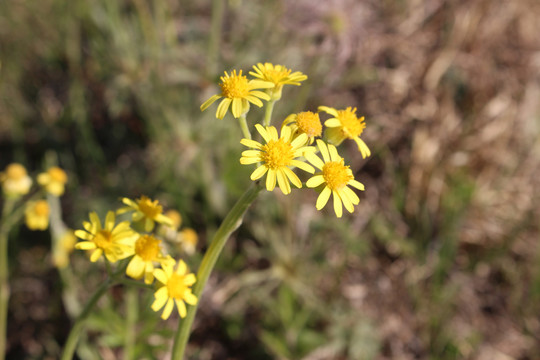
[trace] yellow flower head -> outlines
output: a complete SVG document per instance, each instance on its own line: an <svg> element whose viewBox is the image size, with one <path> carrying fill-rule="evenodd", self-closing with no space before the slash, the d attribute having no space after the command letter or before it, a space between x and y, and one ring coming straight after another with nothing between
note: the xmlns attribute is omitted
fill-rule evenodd
<svg viewBox="0 0 540 360"><path fill-rule="evenodd" d="M180 246L183 251L189 255L194 255L198 241L198 236L194 229L186 228L178 233L178 241L180 242Z"/></svg>
<svg viewBox="0 0 540 360"><path fill-rule="evenodd" d="M55 244L53 250L52 259L53 265L60 269L67 267L69 263L69 255L73 250L77 241L77 239L74 234L73 230L66 230L62 236Z"/></svg>
<svg viewBox="0 0 540 360"><path fill-rule="evenodd" d="M196 282L196 278L193 273L189 273L186 265L181 259L175 271L173 269L173 265L169 264L164 265L162 269L155 269L154 274L155 278L162 284L154 294L155 300L151 306L152 310L157 311L164 307L161 317L165 320L169 317L173 309L175 302L181 319L185 317L187 312L185 303L192 305L197 304L197 297L192 293L191 286Z"/></svg>
<svg viewBox="0 0 540 360"><path fill-rule="evenodd" d="M307 187L314 188L324 184L324 187L317 200L316 205L317 210L321 210L327 203L331 194L333 195L334 209L337 217L342 217L342 203L348 211L352 213L355 210L353 205L357 205L360 201L358 197L347 185L353 186L359 190L364 190L364 185L354 179L352 172L349 167L344 165L344 159L340 157L335 146L331 145L327 145L321 140L317 140L317 145L322 155L323 161L318 156L311 152L306 152L305 158L321 171L317 173L305 183Z"/></svg>
<svg viewBox="0 0 540 360"><path fill-rule="evenodd" d="M356 115L356 108L347 107L345 110L337 110L333 108L324 106L320 106L318 109L327 113L335 117L325 121L325 126L327 127L326 134L328 141L337 146L345 139L354 139L363 158L370 156L371 152L363 140L359 138L366 126L364 121L364 117L358 118Z"/></svg>
<svg viewBox="0 0 540 360"><path fill-rule="evenodd" d="M41 200L34 202L29 202L26 204L25 215L25 222L27 226L30 230L44 230L48 228L49 222L50 207L46 200Z"/></svg>
<svg viewBox="0 0 540 360"><path fill-rule="evenodd" d="M67 175L64 170L58 167L51 167L47 172L39 174L37 178L37 182L44 187L47 192L55 196L62 196L65 190L65 185L67 181Z"/></svg>
<svg viewBox="0 0 540 360"><path fill-rule="evenodd" d="M293 139L292 129L288 126L282 127L280 138L275 127L271 126L265 128L257 123L255 127L265 141L264 145L256 141L243 138L240 143L254 150L243 151L240 161L241 164L248 165L258 163L262 163L251 175L251 179L254 181L260 178L267 173L266 184L267 191L273 191L277 182L283 194L288 194L291 192L290 181L297 187L301 188L302 184L299 178L289 167L297 167L308 172L313 173L315 169L306 163L296 159L304 154L305 150L310 150L305 145L308 139L307 134L302 134Z"/></svg>
<svg viewBox="0 0 540 360"><path fill-rule="evenodd" d="M132 255L134 251L133 246L134 241L137 235L130 227L129 221L125 221L115 224L115 212L109 211L106 216L105 222L103 228L98 216L94 211L89 214L90 222L84 221L83 224L84 230L76 230L75 235L82 240L75 245L75 249L86 250L94 250L90 258L91 262L96 262L100 258L103 253L111 263L123 259Z"/></svg>
<svg viewBox="0 0 540 360"><path fill-rule="evenodd" d="M274 87L274 84L268 82L257 80L248 80L246 76L243 76L241 69L238 74L234 69L230 75L226 72L221 78L220 86L222 91L221 95L214 95L201 105L200 110L204 111L213 103L220 98L224 98L220 103L217 109L216 118L223 119L232 103L232 113L235 118L238 118L249 110L251 102L257 106L262 107L263 103L260 99L266 100L270 100L270 96L263 92L255 89L265 89Z"/></svg>
<svg viewBox="0 0 540 360"><path fill-rule="evenodd" d="M127 212L134 211L131 219L135 222L144 221L144 231L149 232L153 230L156 222L170 226L173 226L173 220L162 213L163 209L157 200L152 201L151 199L143 195L135 201L128 198L123 198L122 201L127 207L122 208L117 211L117 214L122 214Z"/></svg>
<svg viewBox="0 0 540 360"><path fill-rule="evenodd" d="M154 279L154 263L160 263L163 267L163 264L174 264L174 260L169 256L164 256L161 251L160 246L161 241L150 235L141 235L136 241L134 245L134 256L130 261L126 270L127 275L135 279L141 279L144 275L144 280L146 284L151 284Z"/></svg>
<svg viewBox="0 0 540 360"><path fill-rule="evenodd" d="M314 113L310 111L302 112L296 114L292 114L287 117L283 122L282 127L287 125L292 124L293 133L304 133L308 136L309 140L309 145L313 143L315 137L320 137L322 133L322 126L320 118L318 113Z"/></svg>
<svg viewBox="0 0 540 360"><path fill-rule="evenodd" d="M5 171L0 174L0 183L2 183L2 188L5 195L13 197L24 195L28 193L31 187L32 183L32 179L28 175L26 170L24 166L18 163L12 163L6 167Z"/></svg>
<svg viewBox="0 0 540 360"><path fill-rule="evenodd" d="M261 80L275 84L273 88L269 90L272 94L272 100L277 100L281 98L282 90L283 85L289 84L290 85L301 85L300 82L306 80L307 76L300 72L291 73L291 70L282 65L274 65L270 63L259 63L255 66L253 66L254 72L250 70L249 74Z"/></svg>
<svg viewBox="0 0 540 360"><path fill-rule="evenodd" d="M169 226L177 231L178 229L182 223L182 218L181 214L177 211L172 209L165 212L165 216L172 220L172 225Z"/></svg>

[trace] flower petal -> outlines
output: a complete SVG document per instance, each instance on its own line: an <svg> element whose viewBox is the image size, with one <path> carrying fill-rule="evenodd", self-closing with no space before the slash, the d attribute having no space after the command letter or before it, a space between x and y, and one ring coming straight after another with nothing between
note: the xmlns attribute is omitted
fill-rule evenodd
<svg viewBox="0 0 540 360"><path fill-rule="evenodd" d="M323 175L316 175L307 180L306 185L307 187L312 188L317 187L324 183L325 181Z"/></svg>
<svg viewBox="0 0 540 360"><path fill-rule="evenodd" d="M203 111L205 110L212 104L222 96L220 95L214 95L207 100L200 106L200 110Z"/></svg>
<svg viewBox="0 0 540 360"><path fill-rule="evenodd" d="M319 139L317 141L317 145L323 157L324 162L327 163L331 161L330 158L327 146L325 142Z"/></svg>
<svg viewBox="0 0 540 360"><path fill-rule="evenodd" d="M327 113L336 117L338 117L338 113L336 109L334 108L329 107L325 106L319 106L318 109L319 113L321 111L323 111Z"/></svg>
<svg viewBox="0 0 540 360"><path fill-rule="evenodd" d="M283 173L285 174L292 184L293 184L298 188L302 188L302 183L301 181L295 173L290 169L286 167L283 168Z"/></svg>
<svg viewBox="0 0 540 360"><path fill-rule="evenodd" d="M168 319L174 307L174 302L173 300L169 298L166 304L162 314L161 317L164 320Z"/></svg>
<svg viewBox="0 0 540 360"><path fill-rule="evenodd" d="M240 98L233 98L232 103L232 111L233 115L235 118L239 118L242 114L243 112L242 99Z"/></svg>
<svg viewBox="0 0 540 360"><path fill-rule="evenodd" d="M225 116L227 112L232 101L231 99L226 98L222 100L219 105L216 112L216 117L220 119L223 119Z"/></svg>
<svg viewBox="0 0 540 360"><path fill-rule="evenodd" d="M303 170L312 174L314 173L314 168L310 165L302 161L298 160L292 160L291 163L291 165L299 168Z"/></svg>
<svg viewBox="0 0 540 360"><path fill-rule="evenodd" d="M245 139L245 138L240 141L240 143L243 145L251 148L260 149L262 146L263 145L258 142L250 139Z"/></svg>
<svg viewBox="0 0 540 360"><path fill-rule="evenodd" d="M186 307L183 301L181 300L175 299L176 307L177 305L178 312L181 318L183 318L186 316L187 310L186 312Z"/></svg>
<svg viewBox="0 0 540 360"><path fill-rule="evenodd" d="M331 194L331 190L327 187L325 187L320 194L317 200L316 204L316 208L317 210L321 210L326 204Z"/></svg>
<svg viewBox="0 0 540 360"><path fill-rule="evenodd" d="M254 181L260 179L268 170L268 168L266 166L262 165L253 171L253 172L250 177L250 179Z"/></svg>
<svg viewBox="0 0 540 360"><path fill-rule="evenodd" d="M336 191L332 191L333 195L333 197L334 209L337 217L340 218L342 217L342 203L341 199Z"/></svg>
<svg viewBox="0 0 540 360"><path fill-rule="evenodd" d="M142 278L144 273L145 267L145 263L142 259L142 258L137 255L135 255L130 261L126 270L126 274L131 277L138 280Z"/></svg>
<svg viewBox="0 0 540 360"><path fill-rule="evenodd" d="M269 169L268 172L266 180L266 187L267 191L273 191L275 187L276 183L276 171L272 169Z"/></svg>
<svg viewBox="0 0 540 360"><path fill-rule="evenodd" d="M280 170L276 170L277 179L280 190L281 188L282 193L286 195L291 193L291 189L290 184L285 175L282 169L278 169Z"/></svg>

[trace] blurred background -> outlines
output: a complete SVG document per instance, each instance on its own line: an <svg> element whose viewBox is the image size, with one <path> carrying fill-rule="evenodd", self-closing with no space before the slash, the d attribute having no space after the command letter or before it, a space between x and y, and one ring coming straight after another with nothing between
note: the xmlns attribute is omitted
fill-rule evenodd
<svg viewBox="0 0 540 360"><path fill-rule="evenodd" d="M199 105L219 90L217 83L224 70L249 69L258 62L281 64L310 77L301 87L286 87L274 111L275 126L290 113L316 109L319 104L339 108L355 106L368 124L363 136L373 155L364 161L351 141L339 148L358 180L367 186L354 213L336 220L331 208L315 211L316 192L299 190L284 198L278 191L260 195L225 249L203 297L188 350L190 359L480 359L484 360L537 359L540 355L540 199L540 53L540 1L438 0L218 1L76 0L0 1L0 169L17 160L35 174L44 170L45 157L53 157L69 176L68 189L61 199L65 223L76 230L91 210L102 214L121 205L118 198L148 195L181 212L184 225L195 229L199 236L198 253L185 259L194 269L225 214L249 183L250 169L239 164L241 133L233 117L215 120L215 106L201 114ZM66 281L51 264L49 232L31 232L21 226L10 238L11 299L8 310L8 359L57 359L72 323L66 305ZM141 311L136 326L125 324L125 289L119 285L103 300L91 320L78 352L79 359L123 359L123 333L136 335L136 359L166 359L178 317L163 322L148 308L153 294L140 292ZM104 269L91 265L81 251L71 254L71 296L84 302L101 281ZM262 117L263 112L255 107L249 116Z"/></svg>

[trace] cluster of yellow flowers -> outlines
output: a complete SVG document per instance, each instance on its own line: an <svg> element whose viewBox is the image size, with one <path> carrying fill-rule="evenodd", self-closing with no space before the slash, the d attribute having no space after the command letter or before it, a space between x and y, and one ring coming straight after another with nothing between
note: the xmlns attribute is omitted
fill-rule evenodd
<svg viewBox="0 0 540 360"><path fill-rule="evenodd" d="M246 137L240 143L250 149L243 152L239 162L244 165L257 165L250 177L254 182L266 175L266 190L273 191L277 183L283 194L289 194L291 190L291 183L298 188L302 188L302 182L292 169L297 168L314 175L304 183L308 188L314 188L320 192L315 206L320 211L327 203L332 194L334 209L337 217L341 217L343 206L352 213L360 198L348 186L364 191L364 185L354 179L353 173L335 149L346 139L354 140L363 158L370 156L370 149L360 137L366 126L363 118L356 115L356 108L337 109L326 106L319 106L316 112L306 111L287 116L282 123L280 134L274 126L270 126L270 119L265 119L266 127L255 123L255 128L262 138L262 143ZM267 63L253 66L254 71L249 72L254 78L250 80L239 71L234 70L221 77L221 94L212 96L201 105L201 111L205 110L218 99L223 98L217 109L216 118L223 119L230 107L235 118L245 117L252 103L259 107L263 106L263 99L272 104L281 98L283 85L299 85L308 77L300 72L292 72L284 66ZM332 116L324 122L325 132L318 113L322 112ZM317 154L322 154L322 160Z"/></svg>
<svg viewBox="0 0 540 360"><path fill-rule="evenodd" d="M176 242L188 243L184 248L187 253L193 253L197 240L196 233L190 229L177 232L181 222L181 215L175 211L170 211L165 215L162 207L157 200L153 200L142 195L139 199L134 200L127 198L121 199L125 206L114 212L109 210L103 223L95 212L90 213L88 221L83 222L83 230L76 230L74 235L83 240L74 245L78 249L91 251L90 260L96 263L103 255L109 263L114 263L120 260L127 259L126 275L136 280L143 279L146 284L152 284L156 278L159 286L154 294L155 300L151 306L154 311L158 311L164 307L161 317L166 320L170 315L175 303L179 314L182 318L186 316L186 304L196 305L198 299L193 295L191 287L196 281L195 275L189 272L187 267L182 259L178 263L169 255L165 254L159 237L171 239ZM131 213L131 219L117 223L117 215ZM188 240L184 235L186 232L191 234ZM156 222L161 225L156 228Z"/></svg>

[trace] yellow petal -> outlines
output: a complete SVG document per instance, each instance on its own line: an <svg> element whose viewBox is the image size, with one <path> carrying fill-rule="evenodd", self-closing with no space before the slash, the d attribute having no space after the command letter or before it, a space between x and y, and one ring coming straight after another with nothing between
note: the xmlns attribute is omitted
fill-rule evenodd
<svg viewBox="0 0 540 360"><path fill-rule="evenodd" d="M275 187L276 183L276 174L275 170L269 168L266 180L266 187L267 191L273 191Z"/></svg>
<svg viewBox="0 0 540 360"><path fill-rule="evenodd" d="M90 258L91 262L95 262L100 258L103 253L103 250L98 248L92 254Z"/></svg>
<svg viewBox="0 0 540 360"><path fill-rule="evenodd" d="M302 161L296 160L292 160L291 163L291 165L299 168L305 171L313 174L314 172L314 168L308 164Z"/></svg>
<svg viewBox="0 0 540 360"><path fill-rule="evenodd" d="M312 188L316 187L324 183L324 177L321 175L316 175L307 180L306 185L307 187Z"/></svg>
<svg viewBox="0 0 540 360"><path fill-rule="evenodd" d="M260 149L262 146L263 145L258 142L253 140L247 139L243 139L239 142L243 145L251 148Z"/></svg>
<svg viewBox="0 0 540 360"><path fill-rule="evenodd" d="M135 255L130 261L126 270L126 274L131 277L138 280L142 278L144 273L145 267L145 262L137 255Z"/></svg>
<svg viewBox="0 0 540 360"><path fill-rule="evenodd" d="M225 116L230 105L232 101L231 99L226 98L222 100L218 106L216 113L216 117L220 119L223 119Z"/></svg>
<svg viewBox="0 0 540 360"><path fill-rule="evenodd" d="M290 169L286 167L282 168L283 172L287 177L290 181L292 183L298 188L300 188L302 187L302 183L301 181L295 173Z"/></svg>
<svg viewBox="0 0 540 360"><path fill-rule="evenodd" d="M168 277L163 269L156 269L154 272L154 276L157 280L163 284L167 284L168 281Z"/></svg>
<svg viewBox="0 0 540 360"><path fill-rule="evenodd" d="M268 169L266 166L263 165L254 170L250 177L250 179L254 181L260 178L266 173Z"/></svg>
<svg viewBox="0 0 540 360"><path fill-rule="evenodd" d="M336 118L332 118L327 120L326 120L324 124L327 127L333 128L336 127L341 127L341 122Z"/></svg>
<svg viewBox="0 0 540 360"><path fill-rule="evenodd" d="M234 98L232 101L232 111L233 115L235 118L239 118L242 114L243 112L242 99L240 98Z"/></svg>
<svg viewBox="0 0 540 360"><path fill-rule="evenodd" d="M319 139L317 140L317 144L322 156L323 156L324 163L327 163L331 161L330 158L327 146L325 142Z"/></svg>
<svg viewBox="0 0 540 360"><path fill-rule="evenodd" d="M321 210L326 204L331 194L331 190L327 187L325 187L318 197L316 204L316 208L317 210Z"/></svg>
<svg viewBox="0 0 540 360"><path fill-rule="evenodd" d="M333 197L334 209L337 217L340 218L342 217L342 204L341 199L336 191L332 191L333 195Z"/></svg>
<svg viewBox="0 0 540 360"><path fill-rule="evenodd" d="M281 188L282 193L286 195L290 193L291 189L290 184L282 170L281 169L276 171L277 179L280 190Z"/></svg>
<svg viewBox="0 0 540 360"><path fill-rule="evenodd" d="M83 250L89 250L94 249L96 248L96 244L92 242L88 241L81 241L83 242L78 242L75 246L76 249Z"/></svg>
<svg viewBox="0 0 540 360"><path fill-rule="evenodd" d="M168 319L173 309L174 305L174 303L172 299L168 299L167 304L166 302L165 308L162 313L161 318L164 320Z"/></svg>
<svg viewBox="0 0 540 360"><path fill-rule="evenodd" d="M222 96L219 95L214 95L207 100L200 106L200 110L203 111L205 110L212 104Z"/></svg>
<svg viewBox="0 0 540 360"><path fill-rule="evenodd" d="M183 318L186 316L187 310L186 312L186 307L183 301L181 300L175 299L176 307L177 305L178 312L181 318Z"/></svg>

